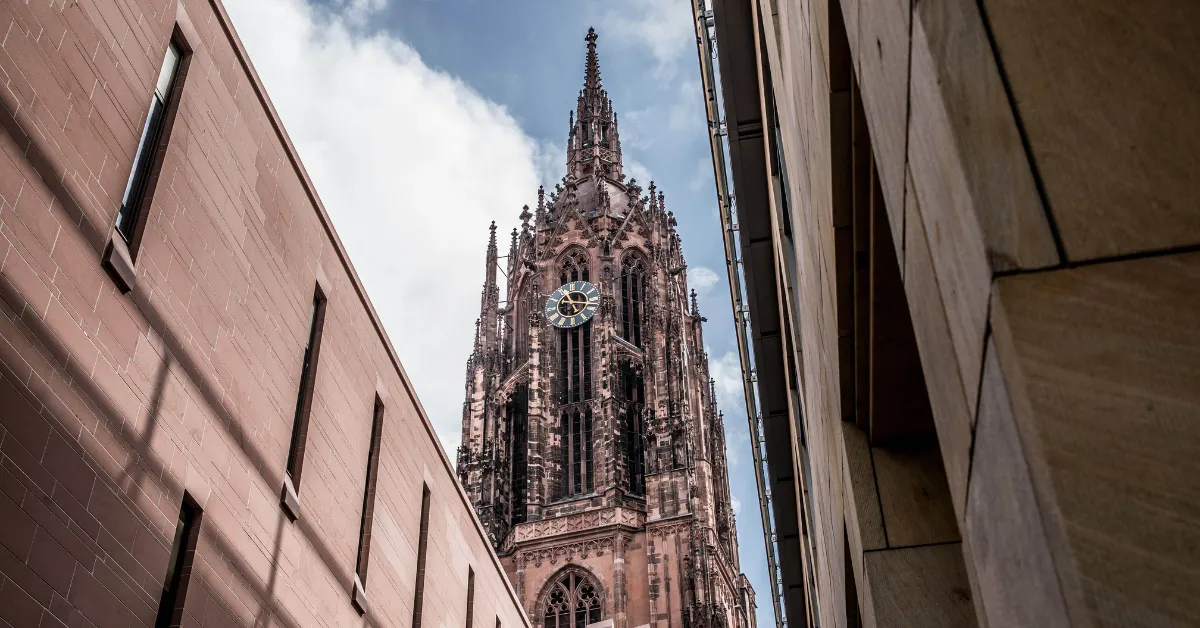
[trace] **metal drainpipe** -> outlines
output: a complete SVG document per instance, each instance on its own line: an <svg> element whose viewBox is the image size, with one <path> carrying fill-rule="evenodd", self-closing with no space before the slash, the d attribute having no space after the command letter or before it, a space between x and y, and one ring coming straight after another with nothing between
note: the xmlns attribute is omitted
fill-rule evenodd
<svg viewBox="0 0 1200 628"><path fill-rule="evenodd" d="M714 172L723 231L726 262L735 320L735 333L737 340L749 428L753 449L753 462L759 497L759 507L770 578L770 590L777 628L786 628L787 620L781 601L781 577L777 562L776 536L771 515L773 509L770 491L766 484L766 457L762 449L762 424L757 405L757 378L753 365L753 351L749 338L750 321L742 287L744 274L737 235L736 209L727 170L725 142L721 108L715 75L714 58L715 24L712 11L705 7L706 0L692 0L692 6L699 64L704 94Z"/></svg>

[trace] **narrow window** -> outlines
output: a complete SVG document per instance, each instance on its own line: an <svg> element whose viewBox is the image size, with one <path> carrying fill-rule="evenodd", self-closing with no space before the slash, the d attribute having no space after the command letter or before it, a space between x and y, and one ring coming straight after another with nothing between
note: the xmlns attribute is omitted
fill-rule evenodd
<svg viewBox="0 0 1200 628"><path fill-rule="evenodd" d="M528 385L522 384L516 387L507 406L512 432L510 461L511 459L511 484L513 497L512 514L513 524L526 521L527 459L528 437Z"/></svg>
<svg viewBox="0 0 1200 628"><path fill-rule="evenodd" d="M378 476L378 471L384 408L381 400L377 397L375 401L370 439L366 479L364 493L356 567L355 571L364 590L367 582L367 572L373 523L373 514Z"/></svg>
<svg viewBox="0 0 1200 628"><path fill-rule="evenodd" d="M588 493L594 491L594 479L592 431L593 418L591 408L582 411L574 410L563 414L561 427L563 454L563 497Z"/></svg>
<svg viewBox="0 0 1200 628"><path fill-rule="evenodd" d="M412 628L421 628L423 603L424 582L425 578L430 499L430 491L428 485L423 485L418 548L415 590L414 598Z"/></svg>
<svg viewBox="0 0 1200 628"><path fill-rule="evenodd" d="M645 268L640 259L634 258L626 261L622 268L620 285L621 295L621 331L623 339L638 347L642 347L641 328L641 321L643 314L643 307L642 303L645 286Z"/></svg>
<svg viewBox="0 0 1200 628"><path fill-rule="evenodd" d="M644 495L645 489L645 471L643 447L642 420L641 414L644 403L644 383L641 373L632 365L627 362L621 365L622 378L620 377L622 398L625 403L625 423L626 465L629 475L629 490L631 494Z"/></svg>
<svg viewBox="0 0 1200 628"><path fill-rule="evenodd" d="M182 502L166 577L164 582L154 628L167 628L180 625L182 621L185 598L191 574L191 570L197 542L202 512L189 495L185 493Z"/></svg>
<svg viewBox="0 0 1200 628"><path fill-rule="evenodd" d="M168 45L151 100L149 110L135 154L131 171L116 218L115 227L133 250L140 235L139 231L160 170L171 123L178 108L177 101L172 100L181 82L177 78L184 55L181 47L174 38Z"/></svg>
<svg viewBox="0 0 1200 628"><path fill-rule="evenodd" d="M571 457L570 446L571 440L568 413L564 412L561 416L560 432L561 438L561 467L562 471L561 488L561 496L564 497L570 496L573 492L571 488Z"/></svg>
<svg viewBox="0 0 1200 628"><path fill-rule="evenodd" d="M592 416L591 408L587 408L584 413L581 439L584 447L584 469L585 477L584 488L586 492L590 493L594 490L593 471Z"/></svg>
<svg viewBox="0 0 1200 628"><path fill-rule="evenodd" d="M593 394L592 386L591 351L591 321L587 321L579 328L580 332L582 347L582 361L579 366L582 370L583 388L583 399L591 399Z"/></svg>
<svg viewBox="0 0 1200 628"><path fill-rule="evenodd" d="M564 404L568 403L568 392L570 379L568 375L569 361L569 353L568 330L560 330L559 354L558 375L558 389L559 403Z"/></svg>
<svg viewBox="0 0 1200 628"><path fill-rule="evenodd" d="M572 413L572 432L571 436L572 444L572 468L573 478L572 485L573 489L572 494L581 494L583 488L581 440L579 437L581 418L580 413L576 411Z"/></svg>
<svg viewBox="0 0 1200 628"><path fill-rule="evenodd" d="M465 628L473 628L473 614L474 596L475 576L473 568L469 567L467 589L467 604Z"/></svg>
<svg viewBox="0 0 1200 628"><path fill-rule="evenodd" d="M298 492L305 448L321 339L326 307L326 300L318 286L313 297L310 313L310 329L307 342L305 347L286 470L294 489Z"/></svg>

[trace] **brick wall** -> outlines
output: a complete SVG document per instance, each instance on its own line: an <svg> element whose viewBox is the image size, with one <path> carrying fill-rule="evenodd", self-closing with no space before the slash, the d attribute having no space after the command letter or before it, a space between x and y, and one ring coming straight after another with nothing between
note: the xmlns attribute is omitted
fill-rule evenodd
<svg viewBox="0 0 1200 628"><path fill-rule="evenodd" d="M0 623L15 626L140 626L154 623L184 491L204 510L185 608L185 625L363 625L351 601L374 399L379 394L386 405L367 592L367 625L405 626L411 623L422 484L432 489L423 625L465 625L467 568L475 569L474 613L479 626L527 624L369 302L218 0L34 0L0 4L0 419ZM173 30L191 47L177 112L143 235L134 253L137 285L125 295L101 265L130 171L161 60ZM319 274L330 287L296 522L286 516L279 504L312 299Z"/></svg>

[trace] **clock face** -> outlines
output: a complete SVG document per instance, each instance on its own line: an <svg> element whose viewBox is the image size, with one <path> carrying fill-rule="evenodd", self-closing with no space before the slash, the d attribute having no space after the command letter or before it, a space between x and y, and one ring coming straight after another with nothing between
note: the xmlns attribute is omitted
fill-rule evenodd
<svg viewBox="0 0 1200 628"><path fill-rule="evenodd" d="M571 328L581 325L590 319L595 314L600 302L600 294L598 288L586 281L577 281L563 285L551 294L545 305L545 314L551 325L561 328Z"/></svg>

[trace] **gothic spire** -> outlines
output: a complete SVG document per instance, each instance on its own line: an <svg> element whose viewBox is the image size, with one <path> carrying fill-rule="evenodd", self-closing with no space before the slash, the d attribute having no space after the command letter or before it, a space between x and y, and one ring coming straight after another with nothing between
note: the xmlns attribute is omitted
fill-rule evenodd
<svg viewBox="0 0 1200 628"><path fill-rule="evenodd" d="M587 45L584 85L578 96L576 111L572 112L567 154L568 176L579 180L595 174L618 182L623 179L622 164L616 116L606 92L602 86L596 45L597 35L594 28L590 28L586 37Z"/></svg>
<svg viewBox="0 0 1200 628"><path fill-rule="evenodd" d="M538 202L535 217L535 228L543 228L547 219L545 197L545 187L540 185L538 191Z"/></svg>
<svg viewBox="0 0 1200 628"><path fill-rule="evenodd" d="M584 92L590 95L599 92L601 88L599 64L596 44L598 37L594 28L590 27L585 38L587 42L585 81Z"/></svg>
<svg viewBox="0 0 1200 628"><path fill-rule="evenodd" d="M481 309L480 320L483 327L483 340L485 349L492 347L495 339L494 332L499 300L499 293L497 281L497 275L498 253L496 235L496 223L492 221L490 227L490 234L486 257L486 278L481 301Z"/></svg>

